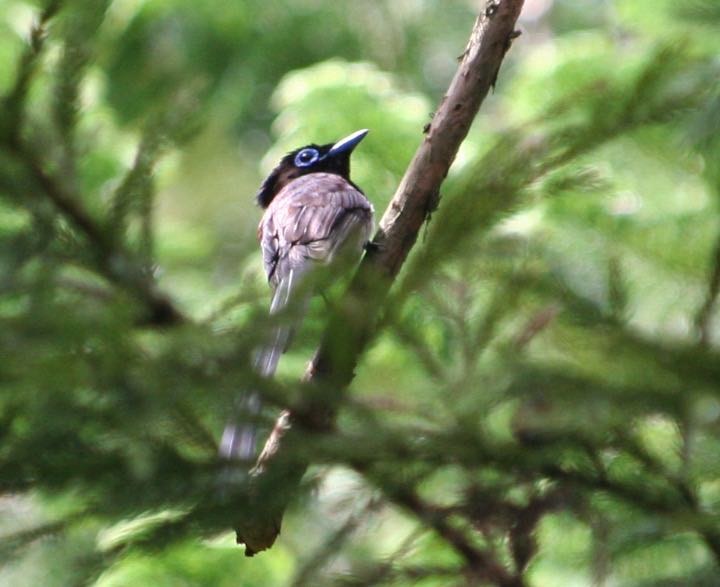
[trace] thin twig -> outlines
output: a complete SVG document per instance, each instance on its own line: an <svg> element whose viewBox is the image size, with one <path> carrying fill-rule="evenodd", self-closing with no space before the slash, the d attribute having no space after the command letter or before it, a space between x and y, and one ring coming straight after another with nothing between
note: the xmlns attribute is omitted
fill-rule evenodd
<svg viewBox="0 0 720 587"><path fill-rule="evenodd" d="M50 0L31 28L28 45L20 57L14 86L3 100L3 107L4 111L3 120L7 121L9 127L4 129L11 140L16 139L22 126L24 100L44 47L49 23L62 6L62 0Z"/></svg>
<svg viewBox="0 0 720 587"><path fill-rule="evenodd" d="M479 547L461 530L453 526L444 512L439 512L421 500L413 490L409 489L404 491L393 493L389 496L394 502L411 511L418 518L430 527L464 559L468 574L476 580L487 581L499 586L519 585L518 578L510 574L508 570L485 550Z"/></svg>
<svg viewBox="0 0 720 587"><path fill-rule="evenodd" d="M340 527L334 532L330 536L311 558L300 569L293 580L292 587L301 587L312 585L318 571L329 559L338 554L339 548L365 520L367 515L378 509L382 505L382 501L374 497L367 502L362 508L350 515Z"/></svg>

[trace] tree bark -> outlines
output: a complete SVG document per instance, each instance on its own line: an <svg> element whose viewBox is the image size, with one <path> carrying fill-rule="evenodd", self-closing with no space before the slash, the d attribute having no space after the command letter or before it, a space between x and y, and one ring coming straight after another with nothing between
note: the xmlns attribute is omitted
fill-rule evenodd
<svg viewBox="0 0 720 587"><path fill-rule="evenodd" d="M271 547L280 530L280 521L286 504L297 487L308 463L294 464L284 473L278 469L288 465L285 459L277 458L283 445L294 432L293 426L325 431L332 427L336 410L353 375L358 361L372 336L391 285L416 241L422 225L439 203L441 186L462 142L466 136L483 100L494 85L503 59L517 33L514 28L525 0L489 0L478 17L454 78L429 124L423 130L425 136L382 218L372 245L363 259L338 311L331 316L320 346L306 373L307 393L301 405L282 413L253 471L258 507L246 506L246 510L259 512L236 524L237 542L246 544L246 556ZM272 494L272 506L260 503Z"/></svg>

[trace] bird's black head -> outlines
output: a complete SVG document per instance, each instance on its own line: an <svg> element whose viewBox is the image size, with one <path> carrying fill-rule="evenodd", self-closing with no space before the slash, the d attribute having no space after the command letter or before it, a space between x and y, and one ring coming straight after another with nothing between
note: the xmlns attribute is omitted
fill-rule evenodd
<svg viewBox="0 0 720 587"><path fill-rule="evenodd" d="M350 156L353 150L369 131L364 128L336 142L323 145L311 144L288 153L264 181L257 194L256 200L261 207L266 208L281 189L291 181L303 175L320 172L337 174L349 180L350 168Z"/></svg>

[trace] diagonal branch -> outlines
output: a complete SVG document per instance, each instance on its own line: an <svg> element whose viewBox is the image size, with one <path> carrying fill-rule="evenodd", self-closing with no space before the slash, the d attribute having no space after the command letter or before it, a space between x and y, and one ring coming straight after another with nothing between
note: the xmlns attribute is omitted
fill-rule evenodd
<svg viewBox="0 0 720 587"><path fill-rule="evenodd" d="M246 543L246 554L251 555L272 545L278 533L285 503L299 483L307 463L298 464L283 475L283 488L273 487L266 481L279 478L276 469L288 465L275 458L282 444L281 439L295 433L290 424L319 429L331 428L337 406L353 376L355 367L371 338L391 285L416 241L422 225L439 203L440 188L463 140L466 136L483 100L494 85L504 56L517 34L514 28L525 0L489 0L476 22L457 71L430 124L426 128L424 138L382 218L372 247L362 262L339 311L331 317L322 342L307 372L308 387L303 403L290 412L284 412L282 425L276 426L259 459L255 471L255 483L269 491L275 491L272 508L266 506L264 515L240 521L236 528L238 543Z"/></svg>
<svg viewBox="0 0 720 587"><path fill-rule="evenodd" d="M515 36L514 27L523 4L522 0L491 0L476 22L459 67L429 126L424 138L382 218L372 248L365 257L352 284L349 294L354 301L363 299L364 313L355 313L351 348L339 347L336 342L348 337L341 334L347 331L348 312L341 313L332 320L311 367L310 379L331 383L336 387L344 388L352 378L355 365L374 329L374 322L395 278L416 241L422 225L439 204L441 186L462 142L466 136L483 100L495 82L503 58Z"/></svg>
<svg viewBox="0 0 720 587"><path fill-rule="evenodd" d="M426 134L383 217L372 248L364 258L348 293L351 308L361 308L339 313L332 318L307 375L309 380L343 390L350 382L358 360L375 329L375 322L387 297L391 285L416 241L422 225L439 203L441 186L460 146L467 134L483 100L495 82L503 58L515 36L514 27L524 0L491 0L476 22L459 67L429 126L425 128Z"/></svg>
<svg viewBox="0 0 720 587"><path fill-rule="evenodd" d="M58 179L46 170L36 154L25 146L19 139L11 138L5 145L26 167L29 175L38 186L44 195L71 225L93 245L98 269L109 281L130 294L142 305L144 313L140 324L150 326L163 326L179 324L186 320L183 314L166 295L157 289L151 279L125 249L111 237L99 222L95 220L76 197L67 190Z"/></svg>
<svg viewBox="0 0 720 587"><path fill-rule="evenodd" d="M462 530L453 526L444 513L436 511L431 506L427 504L411 489L406 489L391 496L392 500L397 504L410 511L426 525L431 528L463 558L466 571L473 579L503 587L517 587L522 585L522 579L513 575L488 552L474 544Z"/></svg>

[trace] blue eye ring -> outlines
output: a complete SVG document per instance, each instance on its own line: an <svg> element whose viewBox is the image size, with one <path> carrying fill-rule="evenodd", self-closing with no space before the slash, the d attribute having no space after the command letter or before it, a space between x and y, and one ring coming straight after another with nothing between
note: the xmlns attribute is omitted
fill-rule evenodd
<svg viewBox="0 0 720 587"><path fill-rule="evenodd" d="M295 157L294 162L295 166L301 168L308 167L312 165L318 161L320 155L318 150L313 148L305 148L298 152Z"/></svg>

